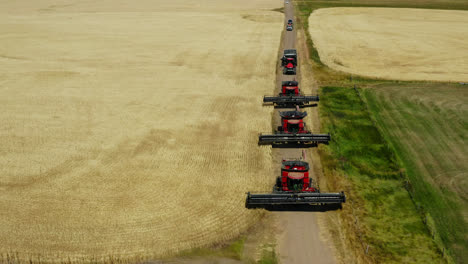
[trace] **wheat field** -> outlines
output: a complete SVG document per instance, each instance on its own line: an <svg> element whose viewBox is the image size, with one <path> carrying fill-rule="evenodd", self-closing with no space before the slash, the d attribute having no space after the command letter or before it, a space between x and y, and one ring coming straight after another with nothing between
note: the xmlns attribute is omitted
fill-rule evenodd
<svg viewBox="0 0 468 264"><path fill-rule="evenodd" d="M137 258L148 259L166 256L191 248L208 246L235 238L261 216L259 212L244 209L245 191L269 191L273 180L270 148L257 147L257 132L271 130L271 108L262 108L261 97L274 89L275 66L282 27L282 14L270 10L281 6L281 1L265 0L236 2L207 0L149 1L12 1L0 0L0 255L13 254L21 260L72 261L102 260L111 257L128 259Z"/></svg>
<svg viewBox="0 0 468 264"><path fill-rule="evenodd" d="M466 41L468 37L468 11L459 11L395 8L327 8L314 11L309 18L309 32L318 51L322 62L334 69L368 77L404 80L423 80L468 82L468 46Z"/></svg>

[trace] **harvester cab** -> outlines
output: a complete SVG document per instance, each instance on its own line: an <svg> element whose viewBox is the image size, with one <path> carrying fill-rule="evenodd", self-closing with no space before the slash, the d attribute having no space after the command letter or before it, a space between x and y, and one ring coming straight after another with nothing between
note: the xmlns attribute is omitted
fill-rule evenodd
<svg viewBox="0 0 468 264"><path fill-rule="evenodd" d="M259 194L247 193L246 203L246 207L250 209L251 208L263 207L275 205L310 205L341 204L345 202L346 198L344 192L336 193L320 193L320 190L314 185L312 180L309 176L309 163L299 160L283 160L281 170L281 176L278 177L272 193L268 194Z"/></svg>
<svg viewBox="0 0 468 264"><path fill-rule="evenodd" d="M281 93L277 96L264 96L263 102L267 104L271 103L275 106L280 107L289 108L297 106L303 107L307 106L311 106L310 102L315 101L319 101L319 95L303 95L299 87L299 83L296 81L282 81Z"/></svg>
<svg viewBox="0 0 468 264"><path fill-rule="evenodd" d="M281 124L276 131L272 134L259 134L259 145L265 145L269 144L274 145L288 144L292 144L298 146L308 145L313 146L317 145L319 143L323 143L328 144L331 138L329 134L314 134L311 132L306 130L306 125L302 119L307 116L307 112L302 112L297 110L295 111L284 111L279 113L281 117Z"/></svg>

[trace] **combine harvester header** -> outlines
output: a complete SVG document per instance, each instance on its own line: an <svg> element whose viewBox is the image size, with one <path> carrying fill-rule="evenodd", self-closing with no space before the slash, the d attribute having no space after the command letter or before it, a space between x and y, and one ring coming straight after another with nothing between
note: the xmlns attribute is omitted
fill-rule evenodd
<svg viewBox="0 0 468 264"><path fill-rule="evenodd" d="M315 145L319 143L323 143L327 144L331 139L330 134L314 134L311 132L306 130L306 127L303 118L307 116L307 112L302 112L295 110L297 111L288 111L280 112L281 120L282 125L277 128L279 129L273 133L275 134L259 134L259 145L266 145L270 144L275 145L285 144L310 145Z"/></svg>
<svg viewBox="0 0 468 264"><path fill-rule="evenodd" d="M297 105L301 107L310 106L309 102L315 101L319 101L319 95L303 95L300 90L298 85L299 85L297 81L282 81L282 89L278 96L264 96L263 101L265 106L270 103L277 107L282 107L286 108L289 107L293 107Z"/></svg>

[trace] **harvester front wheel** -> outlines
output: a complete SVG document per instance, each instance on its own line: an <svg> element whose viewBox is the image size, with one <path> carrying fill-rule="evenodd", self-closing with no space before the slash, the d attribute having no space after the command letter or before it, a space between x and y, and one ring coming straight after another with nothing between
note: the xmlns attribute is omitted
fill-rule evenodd
<svg viewBox="0 0 468 264"><path fill-rule="evenodd" d="M277 177L276 179L276 183L274 187L275 192L276 191L280 191L281 189L281 185L282 185L281 181L281 177Z"/></svg>

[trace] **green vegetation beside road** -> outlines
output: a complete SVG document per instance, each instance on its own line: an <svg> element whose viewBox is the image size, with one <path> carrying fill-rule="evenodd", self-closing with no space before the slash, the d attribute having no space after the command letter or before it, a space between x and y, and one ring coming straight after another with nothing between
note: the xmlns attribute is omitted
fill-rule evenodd
<svg viewBox="0 0 468 264"><path fill-rule="evenodd" d="M334 189L345 189L348 199L341 214L347 225L346 230L359 239L353 242L356 251L367 252L364 257L376 263L443 263L442 256L438 250L404 186L404 181L394 153L373 123L366 106L362 101L354 89L335 87L322 87L321 92L321 98L320 116L324 131L332 132L333 140L329 146L322 148L322 160L327 177L331 178L330 187Z"/></svg>
<svg viewBox="0 0 468 264"><path fill-rule="evenodd" d="M391 144L405 168L411 184L411 193L424 214L424 219L430 228L439 247L448 249L458 263L468 263L467 223L464 216L468 216L468 145L466 141L466 137L468 130L468 108L466 104L468 97L468 91L466 87L456 84L406 84L398 86L390 86L384 85L365 90L364 94L372 114L385 137Z"/></svg>
<svg viewBox="0 0 468 264"><path fill-rule="evenodd" d="M256 262L258 264L278 264L278 258L273 246L273 250L264 249L262 250L261 259Z"/></svg>
<svg viewBox="0 0 468 264"><path fill-rule="evenodd" d="M239 239L232 241L227 245L220 245L216 247L200 248L196 248L179 253L175 260L180 260L187 261L181 263L188 263L192 260L195 262L200 260L211 262L222 263L226 260L236 260L240 263L253 264L278 264L278 257L276 253L274 244L259 244L260 258L256 261L253 256L243 256L244 250L247 237L242 235Z"/></svg>
<svg viewBox="0 0 468 264"><path fill-rule="evenodd" d="M177 256L181 258L214 257L219 257L240 260L242 259L242 255L246 238L245 236L241 236L238 240L232 241L227 245L221 245L217 247L196 248L181 252Z"/></svg>

